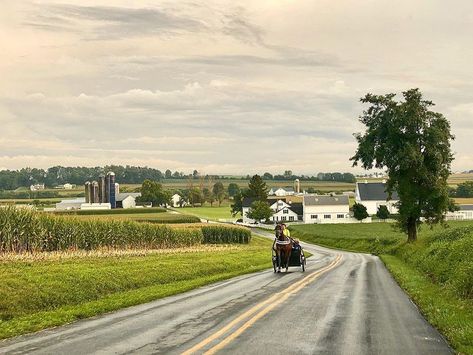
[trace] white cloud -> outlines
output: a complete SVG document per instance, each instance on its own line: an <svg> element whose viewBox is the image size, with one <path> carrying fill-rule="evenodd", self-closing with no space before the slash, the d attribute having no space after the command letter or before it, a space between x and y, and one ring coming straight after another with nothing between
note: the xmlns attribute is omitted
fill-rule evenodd
<svg viewBox="0 0 473 355"><path fill-rule="evenodd" d="M144 165L182 170L200 169L210 173L245 173L266 170L274 172L289 169L302 173L332 170L348 171L355 144L352 133L363 129L356 120L363 108L358 99L369 91L377 93L397 92L418 86L451 121L456 140L452 145L456 153L455 170L471 169L470 138L472 133L473 103L470 95L473 85L471 37L473 33L472 3L466 0L459 1L456 6L423 0L414 5L406 0L394 4L387 0L354 2L350 1L240 2L221 1L191 2L149 1L144 5L123 0L82 1L80 6L73 0L55 1L38 6L36 2L6 0L0 15L0 35L5 55L0 58L0 123L2 127L0 167L19 168L25 166L121 164Z"/></svg>

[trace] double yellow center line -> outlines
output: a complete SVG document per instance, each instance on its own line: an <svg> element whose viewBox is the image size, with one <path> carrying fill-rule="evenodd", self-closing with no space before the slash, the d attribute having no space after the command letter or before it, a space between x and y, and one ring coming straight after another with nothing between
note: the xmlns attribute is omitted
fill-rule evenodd
<svg viewBox="0 0 473 355"><path fill-rule="evenodd" d="M236 326L238 324L246 320L247 321L221 341L208 350L203 354L213 354L222 349L240 335L257 321L273 309L288 299L292 295L296 293L323 274L333 269L341 262L342 256L340 253L330 264L312 273L283 290L277 293L269 298L254 306L239 316L222 328L196 345L182 353L184 355L190 355L200 350L219 338Z"/></svg>

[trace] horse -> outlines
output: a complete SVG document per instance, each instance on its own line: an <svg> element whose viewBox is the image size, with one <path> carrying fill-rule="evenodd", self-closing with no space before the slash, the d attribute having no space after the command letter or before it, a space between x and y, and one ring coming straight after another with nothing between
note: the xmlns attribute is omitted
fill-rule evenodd
<svg viewBox="0 0 473 355"><path fill-rule="evenodd" d="M281 227L277 225L275 234L276 238L275 243L275 247L276 255L278 259L278 268L277 272L281 272L281 267L285 264L286 272L288 271L289 263L290 258L293 245L292 239L285 236Z"/></svg>

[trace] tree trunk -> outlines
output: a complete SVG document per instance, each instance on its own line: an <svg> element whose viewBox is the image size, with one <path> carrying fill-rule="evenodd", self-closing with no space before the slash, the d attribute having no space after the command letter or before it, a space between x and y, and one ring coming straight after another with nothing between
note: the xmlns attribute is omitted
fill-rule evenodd
<svg viewBox="0 0 473 355"><path fill-rule="evenodd" d="M415 218L409 218L407 222L408 238L408 242L411 243L416 241L417 239L417 224Z"/></svg>

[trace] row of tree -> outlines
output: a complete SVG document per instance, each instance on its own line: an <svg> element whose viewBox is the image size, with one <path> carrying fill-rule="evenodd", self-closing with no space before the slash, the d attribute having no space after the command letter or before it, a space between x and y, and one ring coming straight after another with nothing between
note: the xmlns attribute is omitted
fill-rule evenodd
<svg viewBox="0 0 473 355"><path fill-rule="evenodd" d="M116 179L121 183L130 184L141 184L145 180L160 181L164 179L194 179L209 178L215 180L234 179L234 177L228 177L216 175L207 175L203 176L199 171L195 170L190 174L184 174L183 172L167 170L164 173L158 169L144 167L113 165L101 167L69 167L57 166L46 169L29 168L25 168L18 170L4 170L0 171L0 190L14 190L20 187L26 187L32 184L43 183L49 187L53 187L67 183L82 185L85 181L97 179L99 175L104 174L109 171L113 171L116 175ZM348 173L320 173L316 176L294 175L289 169L280 175L273 175L267 172L262 176L266 180L290 180L299 179L302 181L323 181L356 182L355 175ZM248 175L242 179L250 179L252 178Z"/></svg>
<svg viewBox="0 0 473 355"><path fill-rule="evenodd" d="M200 185L189 184L188 189L172 190L164 188L162 184L156 181L146 179L143 183L140 189L141 195L138 199L139 202L152 202L154 206L170 205L172 196L174 193L178 193L181 197L179 204L182 206L188 203L193 207L196 205L202 205L208 202L212 207L215 202L220 206L224 200L230 196L234 196L240 192L238 185L234 183L230 184L226 190L222 182L218 181L214 183L211 179L204 179Z"/></svg>

